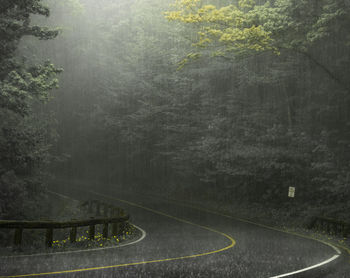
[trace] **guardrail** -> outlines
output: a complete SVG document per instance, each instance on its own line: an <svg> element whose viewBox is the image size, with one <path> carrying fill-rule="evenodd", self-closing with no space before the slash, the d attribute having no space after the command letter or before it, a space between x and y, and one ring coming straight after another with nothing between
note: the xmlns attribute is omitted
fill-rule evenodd
<svg viewBox="0 0 350 278"><path fill-rule="evenodd" d="M314 217L311 221L309 227L311 229L316 229L320 231L324 231L328 233L329 234L333 233L334 234L342 235L343 237L347 237L350 233L350 223L345 222L340 220L324 217Z"/></svg>
<svg viewBox="0 0 350 278"><path fill-rule="evenodd" d="M5 220L0 220L0 228L7 229L15 229L14 240L14 244L17 248L22 244L23 230L26 229L46 229L45 243L47 247L52 247L54 231L54 229L63 229L70 228L70 242L76 242L77 232L77 227L89 227L88 236L90 240L95 240L95 225L103 225L103 230L102 234L103 238L108 238L109 229L109 225L112 224L112 236L116 236L120 234L123 228L122 225L129 220L129 215L126 214L124 210L104 203L98 200L90 200L80 205L83 207L87 207L88 213L94 213L97 217L93 217L89 219L65 221L27 221ZM100 217L102 213L103 217Z"/></svg>

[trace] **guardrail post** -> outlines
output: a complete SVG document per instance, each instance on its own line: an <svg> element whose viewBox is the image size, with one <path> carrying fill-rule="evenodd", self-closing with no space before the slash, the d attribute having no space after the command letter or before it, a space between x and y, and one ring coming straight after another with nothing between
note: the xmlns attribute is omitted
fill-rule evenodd
<svg viewBox="0 0 350 278"><path fill-rule="evenodd" d="M24 228L17 228L15 229L14 244L16 246L20 246L22 241L23 229Z"/></svg>
<svg viewBox="0 0 350 278"><path fill-rule="evenodd" d="M120 211L119 208L113 208L113 215L116 216L120 216L120 213L119 215Z"/></svg>
<svg viewBox="0 0 350 278"><path fill-rule="evenodd" d="M107 205L104 204L103 207L103 213L106 218L108 215L108 210L109 210L107 206Z"/></svg>
<svg viewBox="0 0 350 278"><path fill-rule="evenodd" d="M90 225L89 228L89 238L92 240L94 240L95 234L95 225Z"/></svg>
<svg viewBox="0 0 350 278"><path fill-rule="evenodd" d="M96 215L99 216L100 216L100 203L98 202L96 202Z"/></svg>
<svg viewBox="0 0 350 278"><path fill-rule="evenodd" d="M90 199L88 202L88 213L92 213L92 202Z"/></svg>
<svg viewBox="0 0 350 278"><path fill-rule="evenodd" d="M70 242L72 243L76 242L77 231L77 227L72 227L70 231Z"/></svg>
<svg viewBox="0 0 350 278"><path fill-rule="evenodd" d="M51 246L52 248L53 238L53 228L49 228L47 229L46 230L46 237L45 242L46 240L46 246L50 248Z"/></svg>
<svg viewBox="0 0 350 278"><path fill-rule="evenodd" d="M112 235L114 236L118 236L119 232L119 223L113 223L112 226Z"/></svg>
<svg viewBox="0 0 350 278"><path fill-rule="evenodd" d="M94 240L96 232L96 225L103 225L103 238L108 238L110 231L113 236L117 236L121 234L121 232L125 230L125 222L130 217L125 215L125 211L119 208L114 207L111 205L89 200L82 205L86 207L91 211L91 213L95 211L95 205L96 207L96 213L101 215L103 213L106 218L98 218L90 217L90 220L86 219L84 220L74 221L77 219L71 219L71 221L59 222L60 221L50 222L52 220L30 221L16 221L12 220L10 221L0 220L0 228L10 229L14 230L14 246L20 246L22 242L23 232L24 229L41 229L46 231L45 238L45 246L49 248L53 246L53 237L54 229L63 229L70 228L70 235L69 239L72 244L77 241L77 233L78 227L89 226L88 233L89 240ZM345 235L348 231L348 227L346 224L341 227ZM112 225L111 232L109 229L110 223ZM126 216L122 219L121 215Z"/></svg>
<svg viewBox="0 0 350 278"><path fill-rule="evenodd" d="M108 238L108 225L109 227L108 223L104 223L103 228L103 238Z"/></svg>
<svg viewBox="0 0 350 278"><path fill-rule="evenodd" d="M113 216L114 209L113 206L109 205L108 210L108 214L109 216Z"/></svg>

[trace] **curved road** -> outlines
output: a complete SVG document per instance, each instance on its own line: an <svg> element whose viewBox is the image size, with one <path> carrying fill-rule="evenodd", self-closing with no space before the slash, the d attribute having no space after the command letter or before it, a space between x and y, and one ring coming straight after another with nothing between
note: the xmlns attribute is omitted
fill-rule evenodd
<svg viewBox="0 0 350 278"><path fill-rule="evenodd" d="M126 208L132 217L132 222L139 226L146 231L147 235L144 239L136 244L119 248L77 253L10 258L0 258L0 275L7 277L169 277L265 277L286 277L282 275L315 265L337 256L336 249L316 241L264 228L250 223L246 223L208 212L154 198L148 198L144 196L108 192L108 194L72 192L70 188L69 195L78 199L96 198L105 200ZM348 258L342 255L330 263L312 270L295 275L292 277L323 277L336 278L349 277L350 270Z"/></svg>

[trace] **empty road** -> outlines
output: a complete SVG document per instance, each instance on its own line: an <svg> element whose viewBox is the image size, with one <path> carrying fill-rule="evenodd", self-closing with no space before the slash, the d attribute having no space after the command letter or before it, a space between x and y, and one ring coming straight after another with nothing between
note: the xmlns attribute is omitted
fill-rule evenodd
<svg viewBox="0 0 350 278"><path fill-rule="evenodd" d="M165 200L127 193L117 193L113 191L100 193L96 192L84 192L68 189L61 189L61 193L69 195L74 198L84 200L89 199L99 199L126 208L131 216L131 222L142 228L146 233L145 238L138 243L119 248L75 253L6 258L0 258L0 277L184 277L265 277L291 277L291 273L324 263L316 268L298 273L292 277L323 277L336 278L348 277L350 263L345 254L339 254L337 249L323 243L270 229L250 223L240 221L206 211L200 210Z"/></svg>

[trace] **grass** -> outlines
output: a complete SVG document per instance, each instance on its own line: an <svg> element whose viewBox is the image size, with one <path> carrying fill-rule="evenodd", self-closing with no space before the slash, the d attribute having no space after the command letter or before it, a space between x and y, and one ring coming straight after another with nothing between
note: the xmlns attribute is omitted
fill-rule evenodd
<svg viewBox="0 0 350 278"><path fill-rule="evenodd" d="M0 256L25 255L29 254L57 252L72 250L76 250L92 248L100 248L116 246L126 242L131 241L140 236L141 232L128 222L120 227L121 229L118 236L110 236L112 233L112 225L109 225L108 238L103 238L102 233L103 225L95 225L95 236L93 241L88 236L88 231L87 227L77 227L77 233L76 242L70 243L70 229L54 229L52 249L45 246L45 229L35 230L24 229L23 234L22 243L19 248L13 246L14 229L0 230ZM46 215L45 220L54 219L58 221L65 221L73 219L88 219L93 216L80 207L80 203L74 200L68 199L61 199L55 195L51 196L53 208L49 210L53 213L50 215Z"/></svg>
<svg viewBox="0 0 350 278"><path fill-rule="evenodd" d="M115 246L128 241L132 240L136 236L137 232L136 228L132 224L127 223L124 228L121 234L117 236L112 236L108 238L103 238L103 234L101 232L97 232L93 240L90 239L88 235L89 231L84 229L77 237L76 240L77 241L72 243L69 236L61 240L54 240L53 242L52 251L57 251L78 249L95 248L99 248Z"/></svg>

